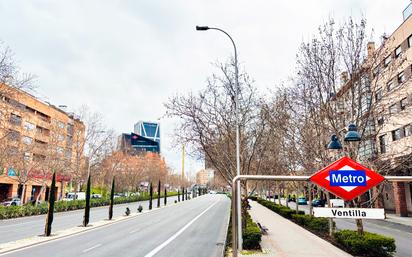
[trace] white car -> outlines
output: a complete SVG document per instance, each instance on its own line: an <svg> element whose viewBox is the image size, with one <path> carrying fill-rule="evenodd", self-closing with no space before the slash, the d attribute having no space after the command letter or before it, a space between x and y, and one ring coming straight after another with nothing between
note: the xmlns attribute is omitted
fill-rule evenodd
<svg viewBox="0 0 412 257"><path fill-rule="evenodd" d="M5 201L1 203L1 205L6 206L16 206L21 204L21 202L20 198L14 197L15 198L10 198Z"/></svg>
<svg viewBox="0 0 412 257"><path fill-rule="evenodd" d="M86 193L84 192L69 192L66 197L66 198L62 199L65 201L80 200L85 200L86 198Z"/></svg>

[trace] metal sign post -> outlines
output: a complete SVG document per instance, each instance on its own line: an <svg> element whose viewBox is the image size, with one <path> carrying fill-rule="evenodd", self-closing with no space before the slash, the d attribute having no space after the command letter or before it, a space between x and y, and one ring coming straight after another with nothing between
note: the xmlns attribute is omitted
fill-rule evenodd
<svg viewBox="0 0 412 257"><path fill-rule="evenodd" d="M285 181L304 181L308 182L311 176L285 176L263 175L240 175L233 178L232 183L232 241L233 257L238 257L238 248L237 241L238 237L243 235L238 235L238 226L241 225L237 223L239 217L240 224L241 222L241 216L236 207L237 203L237 189L236 185L238 181L245 180L262 180ZM385 181L396 182L412 182L412 176L385 176Z"/></svg>

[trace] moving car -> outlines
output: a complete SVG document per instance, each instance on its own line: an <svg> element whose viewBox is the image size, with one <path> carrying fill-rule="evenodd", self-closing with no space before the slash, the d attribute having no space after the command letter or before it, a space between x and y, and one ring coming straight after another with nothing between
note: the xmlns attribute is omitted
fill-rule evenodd
<svg viewBox="0 0 412 257"><path fill-rule="evenodd" d="M10 198L5 201L1 203L1 205L6 206L16 206L21 204L21 202L20 198L14 197L15 198Z"/></svg>
<svg viewBox="0 0 412 257"><path fill-rule="evenodd" d="M307 201L305 197L299 197L297 203L299 205L307 205Z"/></svg>

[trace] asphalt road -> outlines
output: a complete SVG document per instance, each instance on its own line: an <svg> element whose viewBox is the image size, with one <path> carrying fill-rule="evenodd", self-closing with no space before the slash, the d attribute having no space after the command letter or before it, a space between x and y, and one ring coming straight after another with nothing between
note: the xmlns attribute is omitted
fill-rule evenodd
<svg viewBox="0 0 412 257"><path fill-rule="evenodd" d="M1 234L0 239L0 243L3 243L42 234L44 233L44 228L46 217L46 215L39 215L33 216L12 219L0 220L0 228ZM55 213L53 223L53 231L56 231L81 225L83 220L84 210L85 209L72 211ZM132 212L137 212L137 206L142 205L144 210L148 210L149 201L137 202L114 205L113 212L113 217L124 215L126 207L129 207ZM99 207L91 208L90 217L90 222L94 222L106 219L108 218L108 206ZM177 195L172 197L168 197L168 204L174 204L174 200L177 200ZM157 199L153 199L153 208L155 209L157 205ZM162 207L165 199L161 198L161 205Z"/></svg>
<svg viewBox="0 0 412 257"><path fill-rule="evenodd" d="M220 256L223 249L226 233L226 229L229 213L230 199L223 195L205 195L200 197L141 215L110 225L97 228L84 233L53 241L10 253L3 256L54 256L58 257L85 256L91 257L96 256L135 256L149 257L153 256L160 257L211 257Z"/></svg>
<svg viewBox="0 0 412 257"><path fill-rule="evenodd" d="M387 236L394 237L397 250L395 256L402 257L410 257L412 250L412 227L400 224L384 221L386 220L363 220L364 230L369 232L381 234ZM334 219L337 229L345 229L356 230L357 228L354 219ZM309 205L299 205L299 210L303 210L307 213L309 213ZM296 206L294 202L290 202L289 205L292 209ZM284 204L284 200L282 203ZM278 201L275 202L278 203Z"/></svg>

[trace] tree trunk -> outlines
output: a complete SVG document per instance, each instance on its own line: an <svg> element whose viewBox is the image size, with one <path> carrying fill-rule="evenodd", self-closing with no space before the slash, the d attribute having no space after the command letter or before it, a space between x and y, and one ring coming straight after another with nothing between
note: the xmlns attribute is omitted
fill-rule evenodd
<svg viewBox="0 0 412 257"><path fill-rule="evenodd" d="M332 238L333 234L333 222L332 218L328 218L329 228L329 236L331 236ZM330 198L330 193L328 192L326 192L327 203L329 208L331 207Z"/></svg>
<svg viewBox="0 0 412 257"><path fill-rule="evenodd" d="M43 184L38 195L37 195L35 203L36 203L37 206L38 202L39 204L40 198L45 188L45 185Z"/></svg>
<svg viewBox="0 0 412 257"><path fill-rule="evenodd" d="M26 189L26 183L23 183L22 186L22 192L21 201L21 205L23 205L27 202L25 201L26 199L26 191L25 193Z"/></svg>
<svg viewBox="0 0 412 257"><path fill-rule="evenodd" d="M295 205L295 212L298 213L299 209L298 199L299 199L300 190L299 185L298 185L296 193L295 202L296 200Z"/></svg>
<svg viewBox="0 0 412 257"><path fill-rule="evenodd" d="M312 194L312 184L310 183L308 183L309 193L309 214L313 216L313 207L312 203L313 199Z"/></svg>

